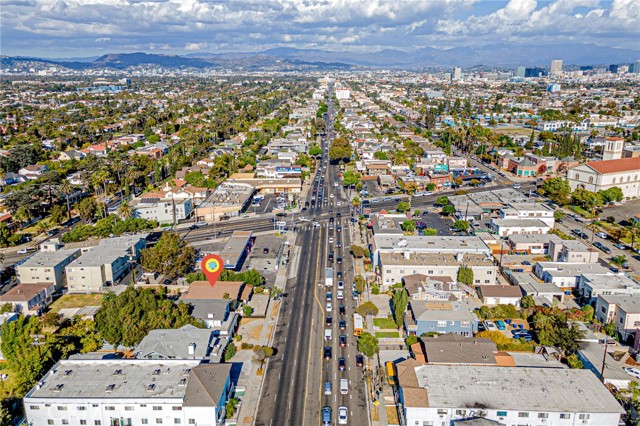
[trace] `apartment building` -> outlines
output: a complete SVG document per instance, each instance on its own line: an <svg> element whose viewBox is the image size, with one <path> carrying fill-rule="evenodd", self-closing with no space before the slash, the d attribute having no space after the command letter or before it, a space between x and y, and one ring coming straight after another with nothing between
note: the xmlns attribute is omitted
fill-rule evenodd
<svg viewBox="0 0 640 426"><path fill-rule="evenodd" d="M225 405L231 389L230 364L203 364L198 360L170 360L102 359L98 360L62 360L55 364L35 386L24 396L24 406L28 424L37 425L102 426L173 425L224 426Z"/></svg>
<svg viewBox="0 0 640 426"><path fill-rule="evenodd" d="M548 255L553 261L573 263L598 263L599 251L586 245L580 241L576 240L563 240L550 242Z"/></svg>
<svg viewBox="0 0 640 426"><path fill-rule="evenodd" d="M166 197L164 193L149 193L140 198L134 199L130 204L135 218L140 218L150 220L154 220L161 224L169 224L176 223L180 220L188 218L191 214L193 210L193 201L191 198L171 197Z"/></svg>
<svg viewBox="0 0 640 426"><path fill-rule="evenodd" d="M504 219L532 220L536 219L541 221L550 227L553 228L555 224L554 214L554 210L546 205L539 203L513 202L506 207L501 209L499 218Z"/></svg>
<svg viewBox="0 0 640 426"><path fill-rule="evenodd" d="M476 424L481 425L544 425L571 426L580 425L617 426L624 411L621 406L594 374L587 370L575 369L539 368L466 365L419 365L415 360L411 359L398 364L399 399L406 426L428 426ZM470 419L478 419L476 423L462 422Z"/></svg>
<svg viewBox="0 0 640 426"><path fill-rule="evenodd" d="M132 262L138 260L142 251L146 246L146 235L134 235L100 240L98 246L90 247L82 250L82 255L66 266L65 271L67 278L67 285L69 293L87 293L100 292L106 287L115 284L128 273Z"/></svg>
<svg viewBox="0 0 640 426"><path fill-rule="evenodd" d="M385 291L394 284L402 282L403 277L407 275L419 274L446 277L457 281L457 274L462 265L469 267L473 271L474 285L496 284L497 268L490 257L483 254L457 254L445 253L437 254L404 252L406 253L381 253L379 258L381 290Z"/></svg>
<svg viewBox="0 0 640 426"><path fill-rule="evenodd" d="M595 304L595 315L598 320L604 324L611 322L615 324L617 332L622 336L622 340L626 341L629 337L634 336L640 325L640 298L636 295L605 295L601 294L597 296Z"/></svg>
<svg viewBox="0 0 640 426"><path fill-rule="evenodd" d="M602 275L582 274L578 280L578 291L585 301L589 303L594 303L599 295L627 295L640 296L640 283L626 275L620 274L615 274L610 276L606 275Z"/></svg>
<svg viewBox="0 0 640 426"><path fill-rule="evenodd" d="M58 290L66 285L66 277L65 270L66 266L75 260L80 254L80 250L76 249L59 249L54 251L40 251L28 258L21 264L16 267L16 274L21 283L25 284L44 283L53 283Z"/></svg>
<svg viewBox="0 0 640 426"><path fill-rule="evenodd" d="M524 219L491 219L490 226L491 230L501 237L507 237L513 234L546 234L553 228L540 219L522 220Z"/></svg>

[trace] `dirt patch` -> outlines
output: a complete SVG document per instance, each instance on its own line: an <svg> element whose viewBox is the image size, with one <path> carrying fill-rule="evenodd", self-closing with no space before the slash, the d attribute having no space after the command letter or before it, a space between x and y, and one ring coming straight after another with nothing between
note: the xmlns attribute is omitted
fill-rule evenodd
<svg viewBox="0 0 640 426"><path fill-rule="evenodd" d="M67 294L62 296L53 303L50 308L53 311L58 311L61 309L74 308L78 308L88 306L100 306L103 296L102 294L87 294L71 295Z"/></svg>
<svg viewBox="0 0 640 426"><path fill-rule="evenodd" d="M260 338L262 334L263 327L264 326L260 325L253 328L250 333L250 337L255 340L261 339Z"/></svg>
<svg viewBox="0 0 640 426"><path fill-rule="evenodd" d="M258 320L258 318L242 318L240 321L240 326L246 325L250 323Z"/></svg>
<svg viewBox="0 0 640 426"><path fill-rule="evenodd" d="M277 301L273 306L271 312L271 317L275 317L277 313L277 310L280 304L279 300L278 303Z"/></svg>

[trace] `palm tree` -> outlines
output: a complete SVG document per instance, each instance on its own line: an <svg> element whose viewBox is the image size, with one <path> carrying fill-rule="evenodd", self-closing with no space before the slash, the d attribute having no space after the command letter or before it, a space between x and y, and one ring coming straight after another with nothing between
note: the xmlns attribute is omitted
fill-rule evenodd
<svg viewBox="0 0 640 426"><path fill-rule="evenodd" d="M66 179L64 179L61 183L58 188L61 193L65 195L68 214L68 218L70 221L71 217L71 210L69 198L69 195L74 192L74 189L70 182Z"/></svg>
<svg viewBox="0 0 640 426"><path fill-rule="evenodd" d="M635 239L637 234L640 230L640 220L631 219L631 224L628 228L630 233L631 233L631 246L632 250L634 249Z"/></svg>
<svg viewBox="0 0 640 426"><path fill-rule="evenodd" d="M127 201L123 201L119 207L118 210L118 215L125 220L130 218L133 217L133 210Z"/></svg>
<svg viewBox="0 0 640 426"><path fill-rule="evenodd" d="M612 263L618 267L620 269L624 263L625 264L627 261L627 259L625 255L619 255L612 258L611 263Z"/></svg>

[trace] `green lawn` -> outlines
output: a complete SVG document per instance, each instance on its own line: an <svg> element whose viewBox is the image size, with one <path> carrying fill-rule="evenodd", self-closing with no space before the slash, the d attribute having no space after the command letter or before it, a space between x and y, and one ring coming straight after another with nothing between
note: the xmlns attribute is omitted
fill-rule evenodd
<svg viewBox="0 0 640 426"><path fill-rule="evenodd" d="M400 337L400 336L399 332L376 332L375 335L376 337L381 338L396 338Z"/></svg>
<svg viewBox="0 0 640 426"><path fill-rule="evenodd" d="M392 320L387 318L374 318L373 320L374 326L378 327L382 329L397 329L396 323Z"/></svg>
<svg viewBox="0 0 640 426"><path fill-rule="evenodd" d="M103 296L102 294L84 294L72 295L66 294L68 295L64 295L55 301L51 306L51 311L58 311L61 309L71 308L75 308L87 306L100 306Z"/></svg>

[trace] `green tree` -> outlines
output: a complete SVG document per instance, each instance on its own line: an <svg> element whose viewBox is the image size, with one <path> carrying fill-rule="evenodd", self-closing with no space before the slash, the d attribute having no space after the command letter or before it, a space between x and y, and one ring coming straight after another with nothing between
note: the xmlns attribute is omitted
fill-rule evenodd
<svg viewBox="0 0 640 426"><path fill-rule="evenodd" d="M562 350L563 354L574 353L578 348L578 340L582 338L584 334L579 328L577 324L568 320L566 314L559 314L557 313L547 314L541 311L537 311L532 318L535 332L541 345L548 346L556 346Z"/></svg>
<svg viewBox="0 0 640 426"><path fill-rule="evenodd" d="M62 224L60 223L64 222L67 218L68 213L64 206L58 205L54 205L51 210L50 213L50 218L51 222L57 225Z"/></svg>
<svg viewBox="0 0 640 426"><path fill-rule="evenodd" d="M361 181L361 174L356 172L351 171L347 171L342 174L342 178L343 182L342 183L345 187L353 185L355 186L357 183Z"/></svg>
<svg viewBox="0 0 640 426"><path fill-rule="evenodd" d="M11 230L6 224L7 223L2 222L1 224L0 222L0 247L7 247L10 243L10 239L12 235L12 231ZM4 258L3 261L4 263Z"/></svg>
<svg viewBox="0 0 640 426"><path fill-rule="evenodd" d="M560 205L566 205L570 202L571 189L567 180L561 177L553 177L544 181L538 192L542 195L549 197L554 202Z"/></svg>
<svg viewBox="0 0 640 426"><path fill-rule="evenodd" d="M362 317L366 317L368 315L377 316L379 311L377 307L373 302L369 301L367 301L356 307L355 312L362 316Z"/></svg>
<svg viewBox="0 0 640 426"><path fill-rule="evenodd" d="M321 148L316 144L311 144L309 148L309 155L315 157L322 155L322 148Z"/></svg>
<svg viewBox="0 0 640 426"><path fill-rule="evenodd" d="M611 263L615 265L619 268L623 268L622 267L627 261L627 259L625 255L619 255L617 256L616 256L611 259Z"/></svg>
<svg viewBox="0 0 640 426"><path fill-rule="evenodd" d="M113 345L136 346L152 329L163 329L178 328L188 324L203 326L200 322L194 319L189 313L189 306L181 302L177 303L167 297L167 292L165 288L160 288L159 290L129 287L127 290L117 295L108 292L102 300L100 311L96 314L95 325L101 336L109 343Z"/></svg>
<svg viewBox="0 0 640 426"><path fill-rule="evenodd" d="M164 232L154 247L143 249L140 263L145 270L159 273L170 279L185 275L193 265L195 258L195 251L193 247L180 240L179 234L171 232Z"/></svg>
<svg viewBox="0 0 640 426"><path fill-rule="evenodd" d="M92 198L86 198L77 203L77 208L81 219L88 222L93 220L95 216L98 209L97 202Z"/></svg>
<svg viewBox="0 0 640 426"><path fill-rule="evenodd" d="M356 275L354 278L355 287L356 291L360 294L364 292L366 283L365 279L360 275Z"/></svg>
<svg viewBox="0 0 640 426"><path fill-rule="evenodd" d="M467 266L463 265L459 267L457 274L457 281L464 284L469 285L473 285L474 281L474 277L473 270Z"/></svg>
<svg viewBox="0 0 640 426"><path fill-rule="evenodd" d="M427 236L437 236L437 230L433 228L426 228L422 230L422 235Z"/></svg>
<svg viewBox="0 0 640 426"><path fill-rule="evenodd" d="M126 200L123 200L118 208L118 215L123 219L128 219L132 218L134 213L133 210L129 204Z"/></svg>
<svg viewBox="0 0 640 426"><path fill-rule="evenodd" d="M398 212L405 213L411 210L411 206L409 202L405 201L400 201L397 206L396 209Z"/></svg>
<svg viewBox="0 0 640 426"><path fill-rule="evenodd" d="M394 293L392 300L393 312L394 320L399 328L404 325L404 317L408 302L408 295L407 291L403 287Z"/></svg>
<svg viewBox="0 0 640 426"><path fill-rule="evenodd" d="M401 225L402 230L407 233L411 235L413 235L414 234L416 229L416 225L414 221L408 219L404 221L403 221Z"/></svg>
<svg viewBox="0 0 640 426"><path fill-rule="evenodd" d="M558 209L554 211L554 219L557 221L562 221L564 218L566 214L563 210L559 209Z"/></svg>
<svg viewBox="0 0 640 426"><path fill-rule="evenodd" d="M439 206L445 206L449 204L449 201L448 196L438 196L436 200L435 204Z"/></svg>
<svg viewBox="0 0 640 426"><path fill-rule="evenodd" d="M598 191L598 195L602 198L603 203L616 202L621 202L624 197L623 193L621 188L615 186L605 190Z"/></svg>
<svg viewBox="0 0 640 426"><path fill-rule="evenodd" d="M243 316L246 317L250 317L253 312L253 308L251 306L247 305L243 307Z"/></svg>
<svg viewBox="0 0 640 426"><path fill-rule="evenodd" d="M407 336L405 340L406 345L409 347L414 344L418 342L418 338L417 336L412 334L412 335Z"/></svg>
<svg viewBox="0 0 640 426"><path fill-rule="evenodd" d="M469 221L463 220L456 220L453 225L453 229L454 228L459 231L466 231L469 229L470 225Z"/></svg>
<svg viewBox="0 0 640 426"><path fill-rule="evenodd" d="M589 322L593 321L595 312L593 307L592 306L587 304L581 308L581 310L583 314L585 322Z"/></svg>
<svg viewBox="0 0 640 426"><path fill-rule="evenodd" d="M527 309L535 307L535 302L532 296L530 295L525 295L521 300L520 305L523 309Z"/></svg>
<svg viewBox="0 0 640 426"><path fill-rule="evenodd" d="M436 188L436 187L435 183L431 182L427 184L426 190L429 192L433 192Z"/></svg>
<svg viewBox="0 0 640 426"><path fill-rule="evenodd" d="M584 366L582 362L581 362L576 354L572 354L567 357L566 356L566 361L570 368L575 369L582 369Z"/></svg>
<svg viewBox="0 0 640 426"><path fill-rule="evenodd" d="M631 218L629 222L630 224L628 228L628 230L631 235L631 248L634 249L635 247L635 242L637 235L640 231L640 220L636 220L635 218Z"/></svg>
<svg viewBox="0 0 640 426"><path fill-rule="evenodd" d="M379 352L379 342L377 338L371 334L367 332L363 332L358 339L357 344L357 350L369 358L372 358L375 354Z"/></svg>
<svg viewBox="0 0 640 426"><path fill-rule="evenodd" d="M225 416L227 419L231 419L235 414L237 409L238 401L236 398L231 398L226 402L225 409Z"/></svg>
<svg viewBox="0 0 640 426"><path fill-rule="evenodd" d="M362 258L364 255L364 248L358 245L354 244L353 243L350 247L350 251L354 257L358 258Z"/></svg>
<svg viewBox="0 0 640 426"><path fill-rule="evenodd" d="M224 355L223 357L225 362L229 362L237 352L237 348L233 343L229 343L225 349L224 351Z"/></svg>
<svg viewBox="0 0 640 426"><path fill-rule="evenodd" d="M389 159L386 153L382 151L377 151L373 153L375 159L380 160L387 160Z"/></svg>
<svg viewBox="0 0 640 426"><path fill-rule="evenodd" d="M456 209L455 208L453 205L449 204L445 205L442 208L441 214L445 216L449 216L455 214Z"/></svg>

